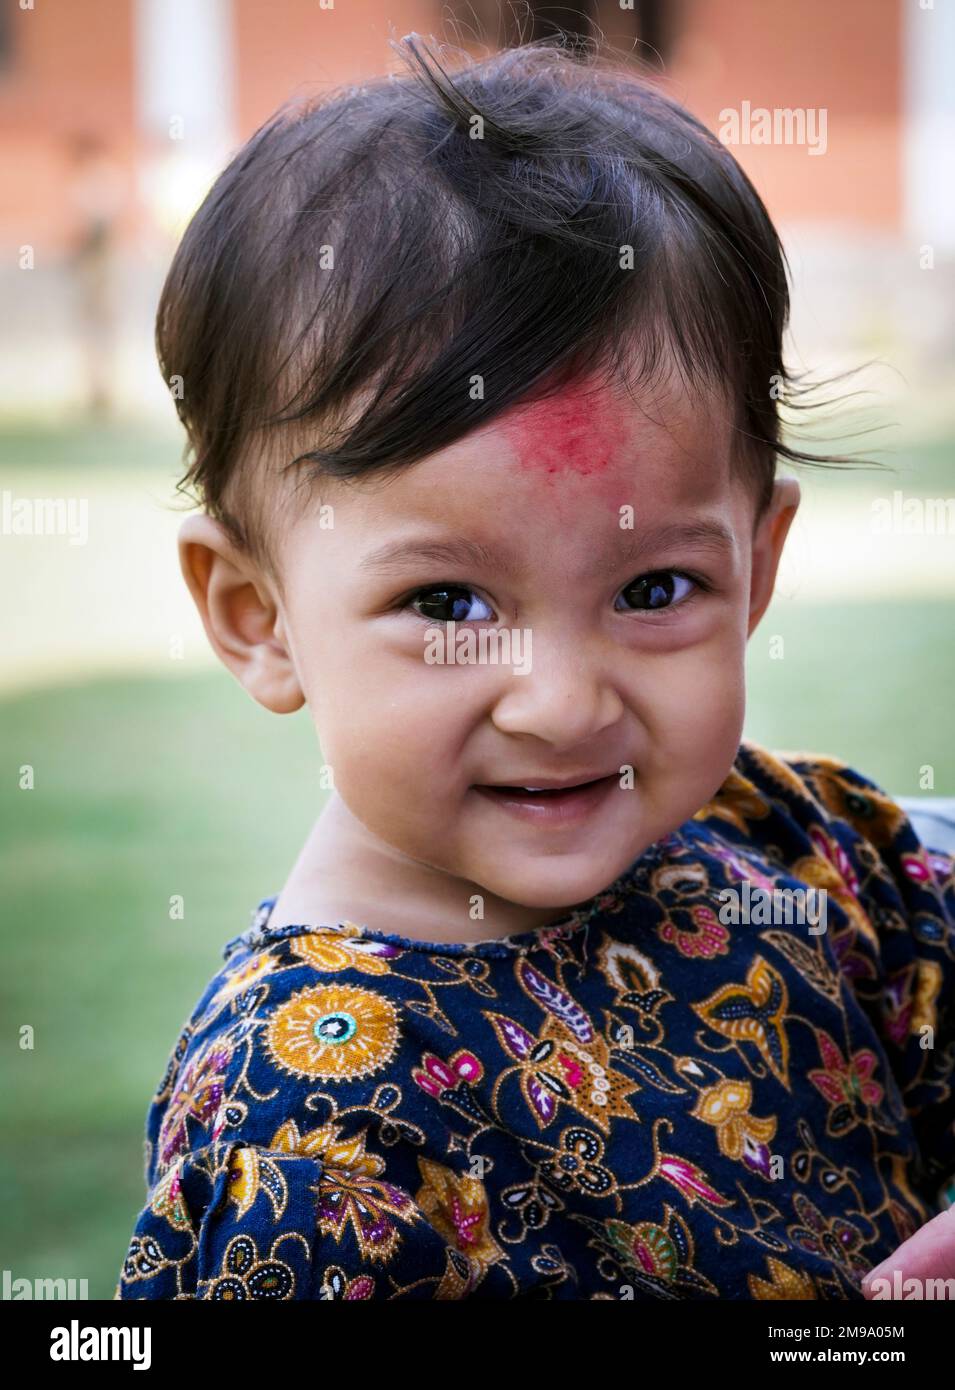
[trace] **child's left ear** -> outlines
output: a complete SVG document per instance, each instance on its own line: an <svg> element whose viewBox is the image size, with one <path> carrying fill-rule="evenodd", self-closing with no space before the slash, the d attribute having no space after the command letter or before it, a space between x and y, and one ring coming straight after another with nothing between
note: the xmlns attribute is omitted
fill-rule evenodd
<svg viewBox="0 0 955 1390"><path fill-rule="evenodd" d="M797 479L789 477L780 477L775 480L772 501L757 526L753 541L750 598L747 636L751 635L762 617L772 597L779 563L788 532L800 503L800 488Z"/></svg>

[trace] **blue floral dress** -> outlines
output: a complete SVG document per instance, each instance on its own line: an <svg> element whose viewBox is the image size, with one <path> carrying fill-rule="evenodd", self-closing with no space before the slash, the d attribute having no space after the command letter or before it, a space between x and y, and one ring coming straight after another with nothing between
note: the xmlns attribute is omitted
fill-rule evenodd
<svg viewBox="0 0 955 1390"><path fill-rule="evenodd" d="M860 1279L945 1204L944 1190L955 1170L955 871L952 857L921 845L903 811L868 779L832 757L771 753L744 740L730 774L710 804L645 852L615 884L558 924L498 940L456 944L415 941L344 922L314 927L271 922L272 898L261 903L251 929L227 943L223 965L183 1028L147 1116L146 1203L137 1220L115 1295L125 1299L861 1299ZM800 888L803 904L826 902L825 918L792 918Z"/></svg>

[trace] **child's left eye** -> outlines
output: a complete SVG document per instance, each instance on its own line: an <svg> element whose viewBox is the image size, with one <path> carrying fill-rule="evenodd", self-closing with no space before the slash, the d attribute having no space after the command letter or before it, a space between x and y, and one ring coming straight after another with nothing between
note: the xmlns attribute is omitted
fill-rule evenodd
<svg viewBox="0 0 955 1390"><path fill-rule="evenodd" d="M619 596L631 610L644 611L656 611L682 603L697 588L703 588L702 584L681 572L664 570L652 572L638 577L624 588Z"/></svg>
<svg viewBox="0 0 955 1390"><path fill-rule="evenodd" d="M464 586L440 585L418 590L408 601L410 607L424 617L436 622L456 622L485 620L493 616L487 604L470 590ZM474 612L474 605L478 605L484 612Z"/></svg>

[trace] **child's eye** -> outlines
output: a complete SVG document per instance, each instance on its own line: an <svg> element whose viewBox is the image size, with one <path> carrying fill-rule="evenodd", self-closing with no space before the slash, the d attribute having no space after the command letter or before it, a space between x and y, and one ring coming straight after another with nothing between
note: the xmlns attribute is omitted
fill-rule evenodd
<svg viewBox="0 0 955 1390"><path fill-rule="evenodd" d="M436 622L451 622L483 620L493 616L487 604L470 590L462 586L441 585L419 590L409 599L409 605L422 616ZM475 606L479 609L484 611L475 611Z"/></svg>
<svg viewBox="0 0 955 1390"><path fill-rule="evenodd" d="M620 594L624 610L654 611L675 606L685 601L695 588L705 588L702 583L679 571L656 571L640 576L625 587Z"/></svg>

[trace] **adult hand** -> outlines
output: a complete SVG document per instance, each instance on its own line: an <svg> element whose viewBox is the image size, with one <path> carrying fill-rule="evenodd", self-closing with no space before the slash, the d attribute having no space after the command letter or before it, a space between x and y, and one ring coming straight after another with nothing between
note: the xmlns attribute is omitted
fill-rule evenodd
<svg viewBox="0 0 955 1390"><path fill-rule="evenodd" d="M932 1298L955 1299L955 1205L933 1218L908 1239L886 1260L865 1276L861 1287L867 1299L926 1298L926 1280L946 1280L951 1282L943 1290L933 1289ZM906 1288L907 1280L919 1281Z"/></svg>

